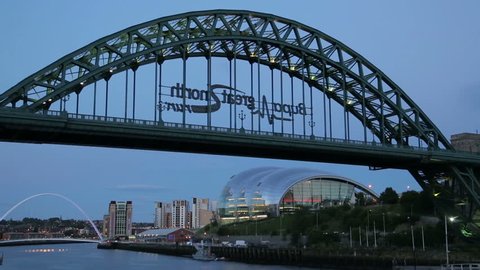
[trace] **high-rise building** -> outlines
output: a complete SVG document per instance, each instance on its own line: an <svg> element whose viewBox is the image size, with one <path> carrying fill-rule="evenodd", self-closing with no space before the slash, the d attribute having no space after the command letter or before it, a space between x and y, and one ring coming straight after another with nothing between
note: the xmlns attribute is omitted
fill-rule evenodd
<svg viewBox="0 0 480 270"><path fill-rule="evenodd" d="M103 220L103 228L102 232L103 236L104 236L108 237L109 233L108 234L109 224L110 216L108 215L104 215Z"/></svg>
<svg viewBox="0 0 480 270"><path fill-rule="evenodd" d="M173 201L172 210L172 228L190 228L189 213L189 204L187 200L175 200Z"/></svg>
<svg viewBox="0 0 480 270"><path fill-rule="evenodd" d="M192 219L191 224L191 228L198 229L196 228L201 228L210 223L210 219L211 220L213 216L213 212L211 210L209 206L209 199L205 199L197 198L194 197L192 201L192 208L191 215Z"/></svg>
<svg viewBox="0 0 480 270"><path fill-rule="evenodd" d="M154 226L157 228L165 229L166 228L172 228L171 223L172 205L171 203L157 202L155 204L155 215Z"/></svg>
<svg viewBox="0 0 480 270"><path fill-rule="evenodd" d="M132 201L121 202L111 201L109 205L109 212L108 217L109 215L108 228L108 238L128 238L132 233Z"/></svg>

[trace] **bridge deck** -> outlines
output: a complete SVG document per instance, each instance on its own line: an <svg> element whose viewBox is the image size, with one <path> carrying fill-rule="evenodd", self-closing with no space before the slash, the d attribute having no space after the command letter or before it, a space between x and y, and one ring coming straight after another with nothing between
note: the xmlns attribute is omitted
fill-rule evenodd
<svg viewBox="0 0 480 270"><path fill-rule="evenodd" d="M65 144L127 148L228 155L299 160L374 166L379 167L407 169L418 166L440 166L447 163L458 162L465 164L470 164L474 167L480 167L480 155L446 150L431 150L423 148L375 143L340 139L255 131L188 124L184 125L177 123L162 123L146 120L130 119L77 114L54 111L47 111L43 113L34 113L24 112L12 109L0 110L0 140L19 142Z"/></svg>

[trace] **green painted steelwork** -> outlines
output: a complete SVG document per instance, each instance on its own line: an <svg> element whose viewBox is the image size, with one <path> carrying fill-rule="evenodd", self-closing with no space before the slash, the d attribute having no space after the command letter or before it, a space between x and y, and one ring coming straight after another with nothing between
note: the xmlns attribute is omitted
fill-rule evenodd
<svg viewBox="0 0 480 270"><path fill-rule="evenodd" d="M390 144L411 145L417 142L413 138L421 140L425 145L440 149L451 149L450 143L414 102L390 79L366 59L339 41L317 30L297 22L269 14L246 11L215 10L188 13L162 18L134 26L100 39L62 58L17 84L0 96L0 107L13 106L33 112L49 108L50 104L73 92L80 92L86 85L102 79L108 80L114 74L136 67L157 61L162 62L169 59L195 57L218 57L235 58L263 64L283 71L304 81L325 93L357 118L383 143Z"/></svg>
<svg viewBox="0 0 480 270"><path fill-rule="evenodd" d="M268 14L249 11L223 10L212 10L186 13L158 19L131 27L100 39L58 60L20 82L0 95L0 127L2 140L41 142L140 148L271 157L369 165L369 166L403 168L409 170L424 189L429 191L450 206L457 205L457 209L469 220L475 217L480 204L480 169L477 156L458 153L433 123L405 92L369 61L341 42L315 29L295 21ZM292 138L264 138L261 134L217 133L202 133L196 130L178 128L142 128L136 133L137 128L126 123L119 127L111 123L100 123L109 119L105 107L105 119L95 119L95 123L88 121L37 114L43 111L47 112L52 103L59 102L71 93L77 93L77 101L84 87L102 80L108 81L113 75L151 63L161 63L173 59L184 59L183 64L189 57L220 57L257 63L283 72L299 79L323 94L340 105L346 114L351 114L363 124L363 145L346 141L332 145L327 142L301 141ZM373 133L383 147L378 148L367 145L367 132ZM417 143L428 146L428 151L415 148ZM138 137L137 145L124 141ZM159 136L171 145L153 137ZM296 149L291 153L285 152L288 148ZM69 136L79 138L78 142L73 141ZM183 128L187 124L183 118ZM35 139L32 134L40 135ZM246 150L263 150L253 152Z"/></svg>
<svg viewBox="0 0 480 270"><path fill-rule="evenodd" d="M58 143L78 145L94 145L127 148L192 152L212 154L220 154L311 161L315 161L405 169L421 165L433 169L459 161L469 166L480 167L480 154L465 153L448 150L436 150L395 145L385 145L377 143L365 143L361 141L328 138L286 134L263 131L259 132L229 128L177 123L160 123L155 121L118 117L110 117L87 115L55 111L42 111L34 114L14 109L0 109L0 126L4 129L10 131L0 133L0 139L7 141L20 141L34 143Z"/></svg>

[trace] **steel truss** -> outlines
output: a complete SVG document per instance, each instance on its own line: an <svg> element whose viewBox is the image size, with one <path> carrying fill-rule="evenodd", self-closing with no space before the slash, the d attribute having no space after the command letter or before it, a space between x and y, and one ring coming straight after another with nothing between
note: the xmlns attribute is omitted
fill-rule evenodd
<svg viewBox="0 0 480 270"><path fill-rule="evenodd" d="M178 58L199 57L226 57L230 60L234 58L262 64L280 70L298 78L324 93L361 121L365 126L364 137L369 129L382 143L405 145L413 145L417 142L435 149L451 149L448 141L414 102L389 78L367 60L342 43L317 30L294 21L267 14L245 11L216 10L188 13L162 18L134 26L98 40L62 58L17 84L0 96L0 107L16 107L34 112L47 108L54 102L74 92L80 93L85 86L101 79L109 80L112 75L130 69L134 70L141 65Z"/></svg>
<svg viewBox="0 0 480 270"><path fill-rule="evenodd" d="M35 112L48 109L52 103L59 102L73 92L77 94L77 102L85 85L94 84L105 79L108 93L108 80L115 74L132 70L135 78L135 71L139 66L155 63L161 64L165 61L173 59L183 59L184 67L188 57L205 57L208 61L207 70L211 73L211 57L221 57L230 60L244 60L250 62L252 78L254 64L267 66L299 79L315 90L342 106L346 115L352 114L363 124L363 141L367 142L367 134L372 133L383 145L426 146L433 151L453 150L450 143L421 109L407 95L404 91L369 61L341 42L317 30L298 22L269 14L247 11L212 10L186 13L157 19L131 27L100 39L58 60L30 76L0 95L0 108L13 108L24 111ZM480 205L478 169L460 164L447 164L441 168L428 166L411 168L410 172L425 189L434 191L436 186L448 187L460 197L467 193L471 214ZM105 104L105 118L108 111Z"/></svg>

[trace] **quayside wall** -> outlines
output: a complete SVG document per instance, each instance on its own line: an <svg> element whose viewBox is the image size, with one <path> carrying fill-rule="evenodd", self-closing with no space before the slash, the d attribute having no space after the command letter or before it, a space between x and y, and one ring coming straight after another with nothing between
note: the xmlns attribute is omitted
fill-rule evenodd
<svg viewBox="0 0 480 270"><path fill-rule="evenodd" d="M440 265L440 262L432 261L416 261L409 259L398 261L388 257L356 255L324 254L315 250L291 248L246 247L246 248L213 246L210 250L219 258L223 258L227 260L247 263L275 265L288 265L317 267L330 269L349 270L391 269L396 265ZM193 246L171 245L167 245L147 243L110 242L98 244L98 248L109 249L118 249L178 256L189 257L197 251Z"/></svg>

